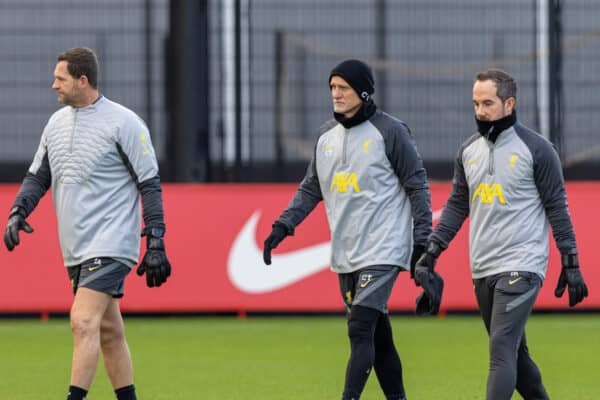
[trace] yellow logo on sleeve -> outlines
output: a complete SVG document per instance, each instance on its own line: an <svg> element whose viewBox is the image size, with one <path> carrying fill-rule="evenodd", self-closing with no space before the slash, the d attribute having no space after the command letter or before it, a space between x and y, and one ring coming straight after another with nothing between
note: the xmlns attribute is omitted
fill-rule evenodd
<svg viewBox="0 0 600 400"><path fill-rule="evenodd" d="M148 145L148 143L145 132L142 132L140 136L140 139L142 143L145 148L143 152L143 155L147 155L150 154L150 150L147 149Z"/></svg>
<svg viewBox="0 0 600 400"><path fill-rule="evenodd" d="M339 193L344 193L348 192L348 187L352 187L356 193L361 191L359 186L357 177L356 173L345 173L341 172L334 175L330 188L330 192L334 192L335 187Z"/></svg>
<svg viewBox="0 0 600 400"><path fill-rule="evenodd" d="M512 170L514 168L517 161L519 157L518 156L513 154L509 159L509 165Z"/></svg>
<svg viewBox="0 0 600 400"><path fill-rule="evenodd" d="M366 155L367 154L368 154L370 144L372 140L370 139L366 140L365 140L363 144L363 149Z"/></svg>
<svg viewBox="0 0 600 400"><path fill-rule="evenodd" d="M478 196L479 197L480 203L491 204L493 203L494 198L498 198L499 203L503 205L506 204L503 193L502 186L496 183L491 185L485 183L481 183L475 191L472 197L472 202L474 202Z"/></svg>

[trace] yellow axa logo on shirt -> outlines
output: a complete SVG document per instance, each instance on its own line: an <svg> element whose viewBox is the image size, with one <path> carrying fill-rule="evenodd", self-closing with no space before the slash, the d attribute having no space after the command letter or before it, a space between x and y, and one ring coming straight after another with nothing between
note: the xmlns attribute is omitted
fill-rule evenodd
<svg viewBox="0 0 600 400"><path fill-rule="evenodd" d="M480 183L474 193L472 197L472 203L479 197L480 203L492 204L495 198L497 198L500 204L504 205L506 204L503 193L502 186L497 183L492 184L484 183Z"/></svg>
<svg viewBox="0 0 600 400"><path fill-rule="evenodd" d="M353 188L356 193L361 191L358 183L358 179L356 173L350 172L337 172L333 178L330 188L330 192L334 192L335 187L339 193L344 193L348 192L349 187Z"/></svg>

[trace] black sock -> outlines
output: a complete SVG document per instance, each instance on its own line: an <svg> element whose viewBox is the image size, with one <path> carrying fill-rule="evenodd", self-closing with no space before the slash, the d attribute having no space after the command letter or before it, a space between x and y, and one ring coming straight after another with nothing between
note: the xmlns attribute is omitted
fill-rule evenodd
<svg viewBox="0 0 600 400"><path fill-rule="evenodd" d="M135 389L135 386L133 384L117 389L115 389L115 393L117 397L118 400L137 400Z"/></svg>
<svg viewBox="0 0 600 400"><path fill-rule="evenodd" d="M75 386L69 386L69 390L67 398L67 400L85 400L88 391L79 387Z"/></svg>

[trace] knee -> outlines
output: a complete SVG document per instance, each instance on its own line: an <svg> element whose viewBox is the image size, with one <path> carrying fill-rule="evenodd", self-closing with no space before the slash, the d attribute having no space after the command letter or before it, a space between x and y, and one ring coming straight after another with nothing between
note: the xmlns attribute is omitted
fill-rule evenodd
<svg viewBox="0 0 600 400"><path fill-rule="evenodd" d="M120 343L125 338L123 325L116 323L103 321L100 328L100 335L101 345L104 347L110 346L116 343Z"/></svg>
<svg viewBox="0 0 600 400"><path fill-rule="evenodd" d="M377 310L359 306L353 306L348 321L348 335L351 340L357 340L364 339L373 340L376 325L379 314Z"/></svg>
<svg viewBox="0 0 600 400"><path fill-rule="evenodd" d="M367 321L355 320L348 320L348 335L351 340L364 339L370 338L372 336L370 333L370 327Z"/></svg>
<svg viewBox="0 0 600 400"><path fill-rule="evenodd" d="M97 323L93 317L88 315L82 314L72 314L70 320L70 324L72 332L74 337L81 338L90 337L98 333L99 328Z"/></svg>
<svg viewBox="0 0 600 400"><path fill-rule="evenodd" d="M376 320L369 317L363 313L355 313L355 308L353 307L348 323L348 334L350 341L351 359L359 360L370 368L373 364L375 360L375 354L374 335Z"/></svg>

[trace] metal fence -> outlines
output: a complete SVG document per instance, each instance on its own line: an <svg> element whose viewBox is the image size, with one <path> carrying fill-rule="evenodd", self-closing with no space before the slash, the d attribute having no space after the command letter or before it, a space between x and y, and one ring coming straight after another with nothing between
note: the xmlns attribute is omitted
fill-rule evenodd
<svg viewBox="0 0 600 400"><path fill-rule="evenodd" d="M171 25L183 23L168 13L175 5L189 4L183 0L96 0L87 2L27 0L0 0L0 86L4 92L0 98L0 179L16 179L6 168L29 164L48 116L60 106L50 88L56 54L72 46L94 47L100 53L102 93L138 112L149 124L161 164L167 166L182 158L177 149L185 149L185 143L168 152L170 140L178 135L188 135L193 153L181 167L194 172L171 179L205 181L297 181L302 175L317 138L318 127L332 116L327 81L330 69L344 58L361 58L374 67L376 84L375 101L386 111L406 121L413 132L432 178L448 179L459 143L475 131L471 98L473 74L486 67L502 67L517 78L519 86L517 111L522 122L550 137L558 146L568 177L600 177L600 140L595 128L600 125L600 99L598 65L600 58L600 33L596 21L600 3L589 0L453 0L217 0L203 0L207 7L194 8L206 14L185 23L209 23L207 38L177 36L177 49L166 49ZM184 100L192 103L191 112L207 116L207 129L181 130L169 118L187 118L185 113L175 113L168 95L174 82L168 71L191 71L195 68L171 69L171 52L195 51L198 40L205 40L209 56L203 58L209 73L207 86Z"/></svg>
<svg viewBox="0 0 600 400"><path fill-rule="evenodd" d="M562 14L563 28L563 82L564 100L562 116L563 120L562 140L563 148L563 165L568 168L579 167L580 175L593 172L586 169L595 169L598 179L600 168L600 135L598 131L600 124L600 73L600 27L596 16L600 13L600 2L588 0L571 0L563 2Z"/></svg>
<svg viewBox="0 0 600 400"><path fill-rule="evenodd" d="M235 168L247 171L246 180L298 180L312 152L320 124L332 117L327 78L332 67L344 58L360 58L370 63L375 71L376 88L375 101L386 111L406 121L414 133L420 151L431 170L430 177L446 179L451 176L453 159L460 143L475 131L471 101L472 79L477 72L487 67L500 67L515 76L519 84L518 113L521 121L552 139L559 148L565 167L573 169L600 162L599 139L595 132L598 117L594 111L600 104L596 87L600 81L595 73L600 53L598 31L594 23L600 4L592 1L524 0L491 1L457 0L450 2L437 0L331 0L326 2L301 0L273 1L272 0L214 2L211 33L222 46L215 54L222 62L213 64L212 93L222 93L211 109L211 158L232 165L238 157ZM240 35L241 47L237 60L241 65L239 92L227 95L236 79L226 74L228 60L236 32ZM240 8L237 32L227 20L236 6ZM227 119L240 118L238 131ZM581 170L569 177L590 177ZM243 115L231 113L236 105Z"/></svg>
<svg viewBox="0 0 600 400"><path fill-rule="evenodd" d="M159 158L165 145L164 62L164 38L168 31L168 0L99 0L78 2L63 0L0 0L0 89L0 163L2 167L1 178L12 180L23 177L37 147L42 130L50 115L60 107L51 88L57 55L67 49L81 46L90 47L97 51L100 61L100 90L107 97L123 104L138 113L149 125Z"/></svg>

